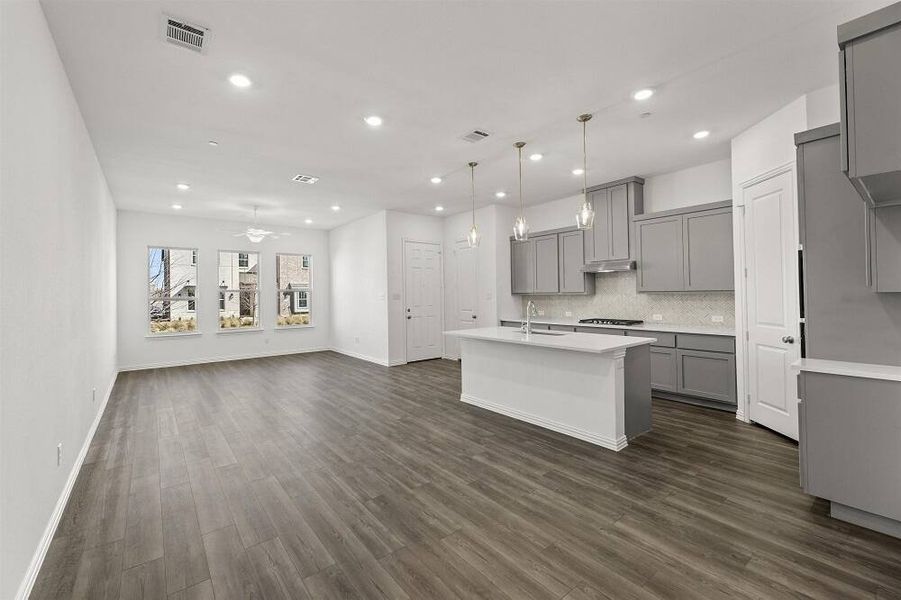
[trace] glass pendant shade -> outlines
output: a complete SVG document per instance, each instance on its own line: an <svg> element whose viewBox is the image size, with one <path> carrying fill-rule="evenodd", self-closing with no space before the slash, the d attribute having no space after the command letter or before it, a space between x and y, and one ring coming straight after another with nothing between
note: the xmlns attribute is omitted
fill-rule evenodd
<svg viewBox="0 0 901 600"><path fill-rule="evenodd" d="M523 216L519 216L515 219L513 228L514 234L514 239L517 241L523 241L528 240L529 228L528 224Z"/></svg>
<svg viewBox="0 0 901 600"><path fill-rule="evenodd" d="M577 228L581 230L587 230L592 229L594 222L595 212L590 202L586 200L582 205L576 215L576 220Z"/></svg>
<svg viewBox="0 0 901 600"><path fill-rule="evenodd" d="M480 240L480 234L477 225L473 224L467 236L468 243L470 248L478 247Z"/></svg>

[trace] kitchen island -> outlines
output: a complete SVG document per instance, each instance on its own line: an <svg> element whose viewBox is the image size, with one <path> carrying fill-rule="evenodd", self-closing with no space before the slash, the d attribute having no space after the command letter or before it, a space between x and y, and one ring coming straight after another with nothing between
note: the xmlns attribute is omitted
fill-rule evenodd
<svg viewBox="0 0 901 600"><path fill-rule="evenodd" d="M617 451L626 447L629 439L651 430L651 395L649 345L656 339L630 336L546 331L533 331L530 335L506 326L444 332L460 340L462 367L462 401Z"/></svg>

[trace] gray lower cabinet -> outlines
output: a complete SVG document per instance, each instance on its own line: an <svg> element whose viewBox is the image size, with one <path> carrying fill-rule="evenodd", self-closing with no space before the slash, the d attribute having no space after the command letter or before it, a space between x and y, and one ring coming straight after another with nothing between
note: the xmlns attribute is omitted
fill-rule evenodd
<svg viewBox="0 0 901 600"><path fill-rule="evenodd" d="M535 263L534 293L556 293L560 291L559 282L558 236L553 234L533 238Z"/></svg>
<svg viewBox="0 0 901 600"><path fill-rule="evenodd" d="M534 246L531 240L524 241L511 241L511 289L513 294L528 294L534 292Z"/></svg>
<svg viewBox="0 0 901 600"><path fill-rule="evenodd" d="M723 291L734 290L734 269L731 201L645 215L635 216L635 226L638 266L638 292L677 291Z"/></svg>
<svg viewBox="0 0 901 600"><path fill-rule="evenodd" d="M676 393L688 395L736 405L735 358L733 354L693 350L676 349Z"/></svg>
<svg viewBox="0 0 901 600"><path fill-rule="evenodd" d="M673 348L650 346L650 353L651 389L672 392L677 392L676 363L676 350Z"/></svg>

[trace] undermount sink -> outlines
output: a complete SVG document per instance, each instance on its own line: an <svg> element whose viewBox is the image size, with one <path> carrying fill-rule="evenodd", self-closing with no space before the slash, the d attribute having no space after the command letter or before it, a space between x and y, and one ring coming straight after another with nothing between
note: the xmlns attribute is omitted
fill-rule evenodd
<svg viewBox="0 0 901 600"><path fill-rule="evenodd" d="M551 331L547 330L539 331L533 330L530 334L539 335L545 335L558 336L567 335L567 332L559 331Z"/></svg>

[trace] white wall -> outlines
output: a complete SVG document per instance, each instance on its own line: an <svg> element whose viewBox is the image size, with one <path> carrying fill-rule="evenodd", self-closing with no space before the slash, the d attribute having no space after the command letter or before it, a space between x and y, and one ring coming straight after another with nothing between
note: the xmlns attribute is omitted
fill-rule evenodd
<svg viewBox="0 0 901 600"><path fill-rule="evenodd" d="M107 184L38 2L0 2L0 198L0 275L3 285L0 303L0 598L13 598L26 593L42 557L65 498L76 475L80 457L116 375L116 213ZM62 443L62 464L57 466L57 443Z"/></svg>
<svg viewBox="0 0 901 600"><path fill-rule="evenodd" d="M244 230L248 223L214 220L126 211L120 211L118 222L119 359L121 369L131 369L197 363L326 349L329 345L330 315L329 252L327 231L279 228L291 235L254 244L242 237L234 237L231 232ZM197 300L198 335L148 336L147 289L147 254L149 245L198 249ZM218 331L218 250L243 250L260 253L259 302L261 331ZM274 255L279 252L311 255L312 298L311 303L312 327L276 329L277 303Z"/></svg>
<svg viewBox="0 0 901 600"><path fill-rule="evenodd" d="M695 205L728 200L732 197L731 158L720 160L664 174L646 177L644 188L644 212L655 212Z"/></svg>
<svg viewBox="0 0 901 600"><path fill-rule="evenodd" d="M838 122L840 119L840 103L839 86L836 84L812 92L806 95L807 115L807 128L810 129Z"/></svg>
<svg viewBox="0 0 901 600"><path fill-rule="evenodd" d="M331 276L331 347L337 351L384 365L388 365L387 268L387 215L384 210L372 215L349 223L330 231L328 235Z"/></svg>
<svg viewBox="0 0 901 600"><path fill-rule="evenodd" d="M404 240L423 242L433 242L441 246L443 238L443 219L432 216L417 215L389 210L386 214L388 316L388 360L390 365L402 364L406 362L406 325L404 295Z"/></svg>

